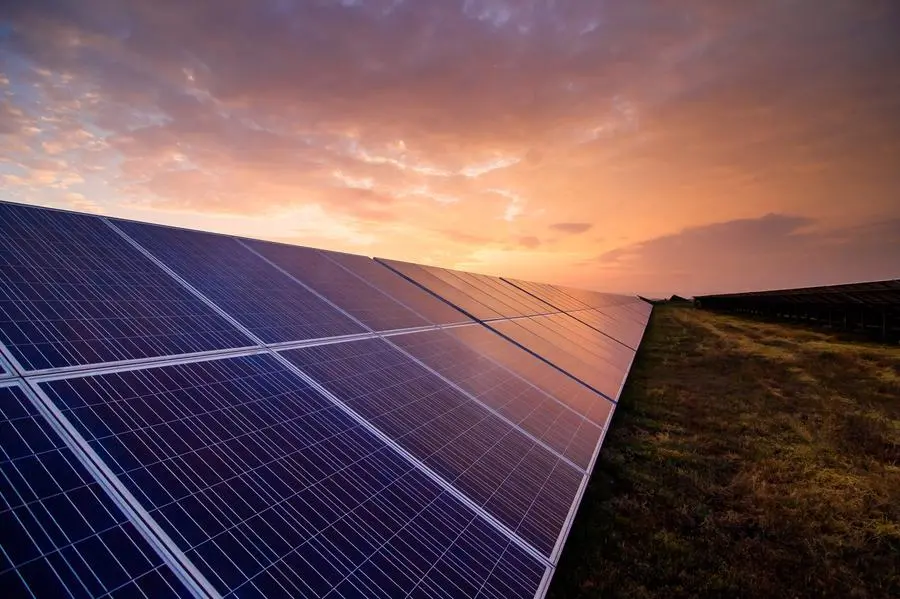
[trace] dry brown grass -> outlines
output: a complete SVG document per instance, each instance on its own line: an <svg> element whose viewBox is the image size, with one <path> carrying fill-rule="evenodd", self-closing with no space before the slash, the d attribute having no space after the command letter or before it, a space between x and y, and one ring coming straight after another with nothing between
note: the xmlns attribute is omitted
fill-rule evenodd
<svg viewBox="0 0 900 599"><path fill-rule="evenodd" d="M896 597L900 596L900 349L838 340L824 333L681 308L663 307L656 310L549 593L551 597Z"/></svg>

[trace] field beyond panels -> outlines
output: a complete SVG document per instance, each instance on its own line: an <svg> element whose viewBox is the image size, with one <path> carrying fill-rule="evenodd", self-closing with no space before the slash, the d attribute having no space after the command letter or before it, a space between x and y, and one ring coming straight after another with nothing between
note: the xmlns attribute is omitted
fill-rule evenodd
<svg viewBox="0 0 900 599"><path fill-rule="evenodd" d="M826 333L683 308L656 308L551 587L549 598L598 597L900 597L900 348L837 340Z"/></svg>

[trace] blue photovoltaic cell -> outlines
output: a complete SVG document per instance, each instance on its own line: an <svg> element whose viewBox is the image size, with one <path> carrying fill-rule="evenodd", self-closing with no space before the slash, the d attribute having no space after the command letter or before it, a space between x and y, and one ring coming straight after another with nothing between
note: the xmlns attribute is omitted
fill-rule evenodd
<svg viewBox="0 0 900 599"><path fill-rule="evenodd" d="M373 330L381 331L422 326L430 324L425 318L398 302L316 250L309 248L251 240L245 240L246 244L284 270L305 283Z"/></svg>
<svg viewBox="0 0 900 599"><path fill-rule="evenodd" d="M331 260L343 266L367 282L421 315L429 322L435 324L448 324L472 321L456 308L437 298L417 285L409 281L381 263L368 257L343 253L321 252Z"/></svg>
<svg viewBox="0 0 900 599"><path fill-rule="evenodd" d="M476 351L443 331L426 331L418 333L391 337L391 342L399 346L462 388L583 468L587 469L600 438L603 424L612 408L611 403L591 393L595 402L602 402L605 412L595 412L594 417L600 420L599 424L591 421L564 402L531 385L520 377L490 359L489 354ZM532 372L551 367L530 355Z"/></svg>
<svg viewBox="0 0 900 599"><path fill-rule="evenodd" d="M136 250L98 218L56 211L0 203L0 339L24 367L30 370L177 354L251 345L250 340Z"/></svg>
<svg viewBox="0 0 900 599"><path fill-rule="evenodd" d="M282 352L284 356L311 376L350 407L544 554L549 556L559 536L582 478L582 472L536 442L381 339L300 348Z"/></svg>
<svg viewBox="0 0 900 599"><path fill-rule="evenodd" d="M174 365L41 383L44 390L131 492L222 595L243 597L481 597L499 599L534 596L545 573L544 566L296 376L269 354Z"/></svg>
<svg viewBox="0 0 900 599"><path fill-rule="evenodd" d="M58 437L18 386L0 387L0 586L3 598L26 597L187 597L191 596L177 578Z"/></svg>
<svg viewBox="0 0 900 599"><path fill-rule="evenodd" d="M175 272L266 343L282 342L330 337L365 332L364 328L230 237L206 233L127 222L116 221L115 224Z"/></svg>

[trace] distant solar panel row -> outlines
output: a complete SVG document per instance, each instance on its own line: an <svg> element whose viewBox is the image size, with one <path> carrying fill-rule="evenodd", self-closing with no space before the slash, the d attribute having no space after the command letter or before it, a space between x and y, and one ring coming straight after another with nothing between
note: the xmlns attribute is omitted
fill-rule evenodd
<svg viewBox="0 0 900 599"><path fill-rule="evenodd" d="M647 319L635 298L569 291L550 286L266 242L0 203L0 349L22 375L0 363L0 398L4 525L0 530L0 572L11 596L76 596L407 597L532 597L544 595ZM84 488L103 505L107 520L89 519L97 510ZM127 548L111 558L101 549L114 542Z"/></svg>

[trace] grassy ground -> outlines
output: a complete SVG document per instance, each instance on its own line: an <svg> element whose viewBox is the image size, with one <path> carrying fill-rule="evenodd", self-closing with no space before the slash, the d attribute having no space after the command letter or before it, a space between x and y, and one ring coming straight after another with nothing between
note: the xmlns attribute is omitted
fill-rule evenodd
<svg viewBox="0 0 900 599"><path fill-rule="evenodd" d="M549 594L553 598L588 597L900 597L900 348L841 341L824 333L681 308L657 307L578 515Z"/></svg>

